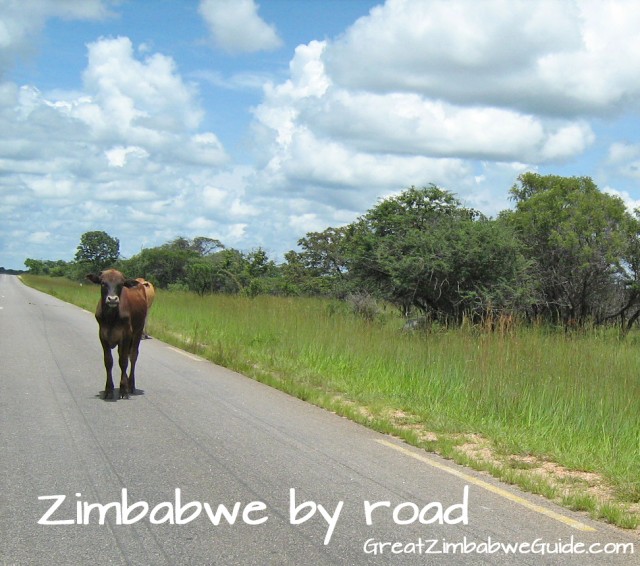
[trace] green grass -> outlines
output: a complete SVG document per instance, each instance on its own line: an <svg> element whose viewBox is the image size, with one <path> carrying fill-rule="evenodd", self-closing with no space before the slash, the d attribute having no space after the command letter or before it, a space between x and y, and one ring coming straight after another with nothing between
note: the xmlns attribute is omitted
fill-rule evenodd
<svg viewBox="0 0 640 566"><path fill-rule="evenodd" d="M187 293L160 291L149 318L148 329L154 337L180 346L209 359L384 432L395 434L413 443L470 465L475 458L461 454L458 449L471 432L488 440L499 464L476 462L475 466L527 489L627 527L638 526L640 491L640 337L632 334L622 341L614 330L594 329L570 336L544 327L521 327L507 334L468 328L413 334L401 333L402 321L392 309L372 323L355 316L343 302L306 298L215 296L201 297ZM572 494L554 484L545 487L528 473L530 465L514 465L509 455L531 455L573 470L599 473L612 495L599 505L577 492ZM25 276L24 281L68 301L92 310L98 298L98 289L90 285L81 286L65 280ZM425 440L424 432L434 433L436 439Z"/></svg>

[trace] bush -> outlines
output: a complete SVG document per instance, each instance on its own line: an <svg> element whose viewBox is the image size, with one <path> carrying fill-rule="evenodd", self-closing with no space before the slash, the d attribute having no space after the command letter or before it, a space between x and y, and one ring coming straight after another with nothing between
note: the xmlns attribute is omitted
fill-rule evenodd
<svg viewBox="0 0 640 566"><path fill-rule="evenodd" d="M358 316L368 321L373 321L381 314L376 299L367 293L353 293L348 295L346 299L351 308L352 312Z"/></svg>

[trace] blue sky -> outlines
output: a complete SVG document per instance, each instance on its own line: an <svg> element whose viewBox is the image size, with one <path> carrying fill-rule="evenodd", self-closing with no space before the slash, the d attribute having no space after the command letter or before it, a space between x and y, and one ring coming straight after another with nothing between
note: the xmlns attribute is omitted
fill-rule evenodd
<svg viewBox="0 0 640 566"><path fill-rule="evenodd" d="M630 208L640 205L640 137L638 126L640 81L640 11L634 1L350 0L25 0L0 2L0 267L21 268L25 258L72 260L82 232L102 229L119 239L124 257L179 236L208 236L245 251L261 246L278 261L306 232L349 223L381 199L408 186L435 183L456 193L464 203L492 215L509 206L508 191L522 171L591 176L600 188L623 198Z"/></svg>

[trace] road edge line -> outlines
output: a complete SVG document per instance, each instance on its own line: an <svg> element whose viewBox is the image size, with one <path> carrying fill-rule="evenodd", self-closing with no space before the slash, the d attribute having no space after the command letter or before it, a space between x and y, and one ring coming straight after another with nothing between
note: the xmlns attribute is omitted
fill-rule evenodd
<svg viewBox="0 0 640 566"><path fill-rule="evenodd" d="M482 480L441 463L384 439L376 439L376 442L382 445L395 450L412 458L462 479L467 482L477 486L536 512L544 515L581 531L588 532L596 532L596 529L579 521L558 513L547 508L528 501L528 500Z"/></svg>

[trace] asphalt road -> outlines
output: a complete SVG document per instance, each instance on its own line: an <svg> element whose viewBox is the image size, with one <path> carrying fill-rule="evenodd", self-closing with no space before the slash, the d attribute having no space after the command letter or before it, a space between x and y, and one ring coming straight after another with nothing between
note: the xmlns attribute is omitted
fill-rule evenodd
<svg viewBox="0 0 640 566"><path fill-rule="evenodd" d="M103 401L99 396L105 382L96 322L90 313L23 286L15 276L0 276L0 563L34 565L290 564L294 565L359 564L640 564L639 536L598 523L460 467L283 394L254 381L153 340L142 342L136 383L144 392L127 400ZM574 554L579 551L612 551L614 543L630 543L635 553ZM502 549L505 544L520 545L512 554ZM365 504L370 502L371 524L367 524Z"/></svg>

